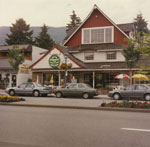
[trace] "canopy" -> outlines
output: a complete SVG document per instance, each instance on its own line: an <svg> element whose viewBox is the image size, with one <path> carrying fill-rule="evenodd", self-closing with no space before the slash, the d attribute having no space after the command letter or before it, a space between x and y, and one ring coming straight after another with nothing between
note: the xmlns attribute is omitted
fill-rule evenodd
<svg viewBox="0 0 150 147"><path fill-rule="evenodd" d="M129 79L130 77L128 75L124 74L119 74L114 77L116 79Z"/></svg>
<svg viewBox="0 0 150 147"><path fill-rule="evenodd" d="M132 78L142 80L149 80L149 79L146 75L140 74L136 74L132 76Z"/></svg>

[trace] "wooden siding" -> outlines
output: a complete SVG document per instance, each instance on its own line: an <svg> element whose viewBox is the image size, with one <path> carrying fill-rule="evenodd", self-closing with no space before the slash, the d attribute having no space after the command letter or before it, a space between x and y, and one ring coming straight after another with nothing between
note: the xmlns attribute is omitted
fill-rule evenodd
<svg viewBox="0 0 150 147"><path fill-rule="evenodd" d="M72 35L72 38L67 42L66 46L75 46L80 45L82 44L81 39L82 41L82 28L87 28L98 27L113 26L113 25L109 20L105 18L103 14L102 14L96 9L95 9L89 18L83 25L76 33L76 35L75 33L73 37ZM114 43L119 44L120 44L126 45L127 43L123 40L127 37L115 27L114 28Z"/></svg>

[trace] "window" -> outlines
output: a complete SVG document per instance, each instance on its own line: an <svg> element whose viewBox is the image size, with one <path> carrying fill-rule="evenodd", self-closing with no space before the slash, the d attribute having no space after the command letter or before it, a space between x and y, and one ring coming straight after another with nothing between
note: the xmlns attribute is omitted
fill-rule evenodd
<svg viewBox="0 0 150 147"><path fill-rule="evenodd" d="M85 52L84 55L84 60L94 60L94 52Z"/></svg>
<svg viewBox="0 0 150 147"><path fill-rule="evenodd" d="M106 52L107 60L115 60L116 58L116 52Z"/></svg>
<svg viewBox="0 0 150 147"><path fill-rule="evenodd" d="M77 86L77 84L70 84L69 87L71 89L75 89Z"/></svg>
<svg viewBox="0 0 150 147"><path fill-rule="evenodd" d="M146 90L147 88L143 85L136 85L136 90Z"/></svg>
<svg viewBox="0 0 150 147"><path fill-rule="evenodd" d="M78 88L81 89L85 89L85 86L82 84L78 84Z"/></svg>
<svg viewBox="0 0 150 147"><path fill-rule="evenodd" d="M83 44L87 44L102 43L109 43L113 42L113 35L114 33L112 25L111 27L103 27L99 28L101 27L95 28L83 28L82 31L82 42Z"/></svg>
<svg viewBox="0 0 150 147"><path fill-rule="evenodd" d="M24 84L19 85L19 88L25 88L26 87L26 83L22 83Z"/></svg>

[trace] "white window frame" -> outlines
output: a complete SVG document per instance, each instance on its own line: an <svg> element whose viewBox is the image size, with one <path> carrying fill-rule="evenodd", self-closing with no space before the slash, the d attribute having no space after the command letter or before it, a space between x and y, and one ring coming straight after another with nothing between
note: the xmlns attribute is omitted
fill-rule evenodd
<svg viewBox="0 0 150 147"><path fill-rule="evenodd" d="M113 43L114 41L114 26L108 26L106 27L99 27L87 28L83 28L82 31L82 44L93 44L106 43ZM92 43L91 40L91 30L93 30L94 29L104 29L104 42L96 42ZM108 42L106 42L105 38L106 30L107 28L111 28L112 30L112 41ZM90 30L90 32L89 35L90 33L89 40L90 40L89 43L84 43L84 30Z"/></svg>
<svg viewBox="0 0 150 147"><path fill-rule="evenodd" d="M84 61L93 61L94 59L94 52L92 51L88 51L90 52L84 52ZM93 55L93 59L86 59L86 55L87 53L91 53Z"/></svg>
<svg viewBox="0 0 150 147"><path fill-rule="evenodd" d="M106 60L117 60L117 52L115 51L110 51L106 52ZM108 54L111 53L109 54L114 53L115 54L115 58L108 59Z"/></svg>

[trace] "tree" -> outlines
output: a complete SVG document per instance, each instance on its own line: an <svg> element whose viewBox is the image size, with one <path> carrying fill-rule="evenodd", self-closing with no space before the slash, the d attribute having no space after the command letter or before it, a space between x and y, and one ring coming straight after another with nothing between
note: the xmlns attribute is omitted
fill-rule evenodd
<svg viewBox="0 0 150 147"><path fill-rule="evenodd" d="M141 32L148 33L149 33L148 27L147 26L148 24L146 20L144 19L142 14L140 14L142 13L138 14L136 18L134 20L134 24L136 28L136 32L139 33L143 33Z"/></svg>
<svg viewBox="0 0 150 147"><path fill-rule="evenodd" d="M130 71L130 83L131 85L132 73L132 68L134 68L139 60L140 58L140 54L142 53L138 50L137 50L135 41L131 39L129 39L127 40L128 44L128 45L124 47L122 52L125 58L126 65L129 67Z"/></svg>
<svg viewBox="0 0 150 147"><path fill-rule="evenodd" d="M19 46L13 46L13 49L9 50L8 52L8 56L10 65L14 68L14 69L18 74L19 66L19 65L23 63L24 61L24 53L21 51L22 50L17 47Z"/></svg>
<svg viewBox="0 0 150 147"><path fill-rule="evenodd" d="M37 38L36 36L35 43L38 47L40 47L46 49L50 49L54 44L56 42L53 41L48 33L48 29L46 25L44 24L42 28L41 26L41 31L38 36Z"/></svg>
<svg viewBox="0 0 150 147"><path fill-rule="evenodd" d="M70 15L71 20L69 24L67 24L67 26L65 27L67 27L66 31L67 35L67 38L81 23L81 19L78 17L77 16L75 13L74 9L72 12L72 15Z"/></svg>
<svg viewBox="0 0 150 147"><path fill-rule="evenodd" d="M11 28L10 26L10 30L11 34L7 34L7 37L9 37L5 40L8 45L23 44L32 44L34 43L32 38L33 32L34 31L30 30L30 25L27 25L25 21L22 18L15 21L17 22L14 25L13 23Z"/></svg>

